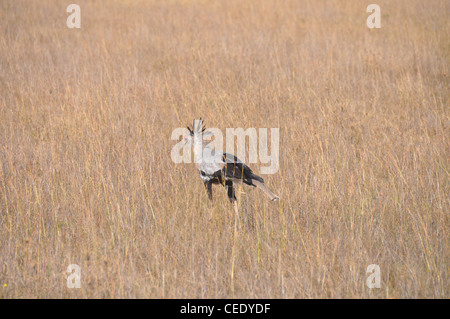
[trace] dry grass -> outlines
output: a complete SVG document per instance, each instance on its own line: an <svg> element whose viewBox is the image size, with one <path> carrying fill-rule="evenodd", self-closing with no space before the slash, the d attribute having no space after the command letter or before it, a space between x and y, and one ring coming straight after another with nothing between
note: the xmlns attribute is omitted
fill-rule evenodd
<svg viewBox="0 0 450 319"><path fill-rule="evenodd" d="M368 1L107 1L76 1L81 6L82 29L66 28L66 1L0 1L0 298L80 298L226 298L231 297L248 298L449 298L449 117L448 84L449 44L449 1L378 1L382 14L382 29L370 30L366 27ZM205 116L210 127L280 127L280 171L265 177L267 184L281 196L282 201L270 204L259 190L243 188L237 196L244 219L237 225L224 189L214 187L215 204L212 210L193 165L175 165L170 158L172 129L189 124L195 116ZM365 270L369 264L381 265L381 289L367 289ZM82 289L66 288L67 265L79 264L82 272ZM260 165L251 165L257 173Z"/></svg>

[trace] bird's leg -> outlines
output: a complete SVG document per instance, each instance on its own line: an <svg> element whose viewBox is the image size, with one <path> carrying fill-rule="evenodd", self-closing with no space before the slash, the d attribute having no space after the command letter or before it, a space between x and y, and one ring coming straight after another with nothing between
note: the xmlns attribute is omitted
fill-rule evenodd
<svg viewBox="0 0 450 319"><path fill-rule="evenodd" d="M237 201L236 199L233 203L233 205L234 211L238 219L239 219L239 213L238 208Z"/></svg>
<svg viewBox="0 0 450 319"><path fill-rule="evenodd" d="M212 197L212 183L208 181L209 182L204 182L204 185L206 189L208 197L211 203L212 203L213 198Z"/></svg>
<svg viewBox="0 0 450 319"><path fill-rule="evenodd" d="M212 217L213 202L212 191L212 182L208 181L209 182L204 182L204 185L206 189L209 201L208 205L209 207L209 217L207 218L211 219Z"/></svg>
<svg viewBox="0 0 450 319"><path fill-rule="evenodd" d="M233 185L232 183L231 183L227 185L228 197L233 206L234 212L235 212L237 217L239 218L239 214L238 210L237 201L234 190Z"/></svg>

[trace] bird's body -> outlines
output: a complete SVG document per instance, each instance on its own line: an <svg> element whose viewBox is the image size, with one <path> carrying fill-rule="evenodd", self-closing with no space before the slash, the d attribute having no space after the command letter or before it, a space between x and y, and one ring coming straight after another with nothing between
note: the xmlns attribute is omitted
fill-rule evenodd
<svg viewBox="0 0 450 319"><path fill-rule="evenodd" d="M233 206L236 213L238 214L237 206L237 202L234 189L234 183L243 183L250 186L257 187L264 191L268 196L270 200L275 201L280 198L270 191L264 184L264 180L259 176L253 173L253 171L238 158L232 154L227 153L220 151L214 150L203 144L202 135L199 139L197 135L209 134L202 125L202 119L196 127L194 120L194 129L192 130L188 127L190 135L185 137L194 148L194 157L197 168L208 194L208 198L212 201L212 184L221 184L227 188L228 197Z"/></svg>

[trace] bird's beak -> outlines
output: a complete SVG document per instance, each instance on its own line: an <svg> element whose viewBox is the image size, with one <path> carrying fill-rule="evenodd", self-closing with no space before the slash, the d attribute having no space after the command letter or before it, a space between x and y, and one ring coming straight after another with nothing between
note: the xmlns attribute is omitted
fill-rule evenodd
<svg viewBox="0 0 450 319"><path fill-rule="evenodd" d="M188 142L188 137L186 134L183 139L184 139L184 144L185 146Z"/></svg>

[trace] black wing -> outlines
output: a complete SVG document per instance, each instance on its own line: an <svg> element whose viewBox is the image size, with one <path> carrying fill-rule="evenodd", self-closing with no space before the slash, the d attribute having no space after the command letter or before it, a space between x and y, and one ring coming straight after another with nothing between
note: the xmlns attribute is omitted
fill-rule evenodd
<svg viewBox="0 0 450 319"><path fill-rule="evenodd" d="M249 185L255 186L252 182L253 179L257 180L263 183L265 181L260 177L252 172L253 171L238 158L232 154L227 153L223 153L223 159L226 164L221 171L221 174L227 179L240 180L245 183Z"/></svg>

